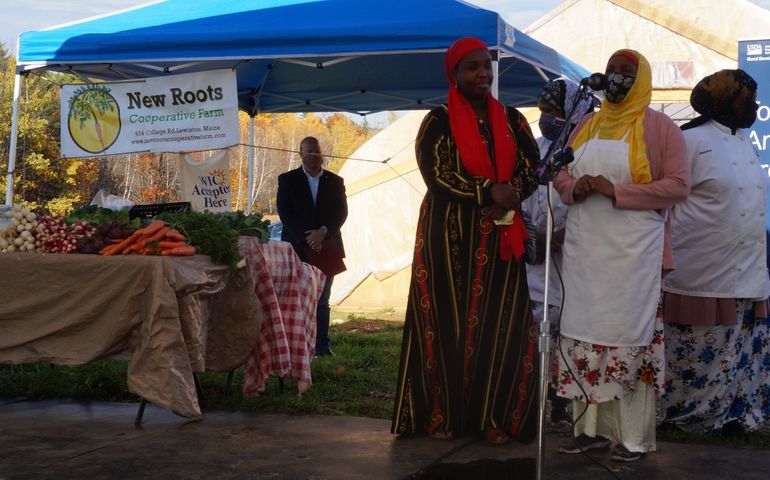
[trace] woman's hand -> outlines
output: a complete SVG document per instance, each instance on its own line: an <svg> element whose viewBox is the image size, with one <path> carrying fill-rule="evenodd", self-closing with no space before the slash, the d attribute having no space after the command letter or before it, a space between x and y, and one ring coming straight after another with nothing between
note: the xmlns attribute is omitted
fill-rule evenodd
<svg viewBox="0 0 770 480"><path fill-rule="evenodd" d="M486 207L482 208L481 214L493 220L498 220L506 214L509 209L507 209L501 205L497 204L493 204Z"/></svg>
<svg viewBox="0 0 770 480"><path fill-rule="evenodd" d="M574 185L573 190L573 197L575 201L579 202L584 200L594 191L592 184L594 177L590 175L583 175L578 179Z"/></svg>
<svg viewBox="0 0 770 480"><path fill-rule="evenodd" d="M601 194L608 198L613 199L615 198L614 184L601 175L598 175L591 180L592 190Z"/></svg>
<svg viewBox="0 0 770 480"><path fill-rule="evenodd" d="M519 196L512 185L505 183L493 184L490 191L493 202L503 207L507 210L511 210L519 208L520 202Z"/></svg>

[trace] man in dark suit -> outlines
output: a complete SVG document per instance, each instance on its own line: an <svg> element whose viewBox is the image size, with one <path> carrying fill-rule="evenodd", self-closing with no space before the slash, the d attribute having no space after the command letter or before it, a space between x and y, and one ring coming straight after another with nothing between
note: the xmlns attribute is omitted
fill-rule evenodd
<svg viewBox="0 0 770 480"><path fill-rule="evenodd" d="M296 252L303 261L319 266L328 275L317 308L317 333L315 351L316 356L334 355L330 348L328 335L330 316L329 299L334 273L340 273L338 268L329 269L328 264L342 265L342 259L345 255L340 230L348 215L348 210L344 182L341 177L323 169L323 158L318 140L313 137L305 137L300 144L300 156L303 164L298 168L282 174L278 177L277 208L283 227L281 239L290 242Z"/></svg>

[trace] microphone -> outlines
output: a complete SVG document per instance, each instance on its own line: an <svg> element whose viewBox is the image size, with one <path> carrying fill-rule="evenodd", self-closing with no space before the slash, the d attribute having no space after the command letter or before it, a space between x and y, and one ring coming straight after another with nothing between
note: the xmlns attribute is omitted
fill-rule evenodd
<svg viewBox="0 0 770 480"><path fill-rule="evenodd" d="M557 175L561 168L571 163L574 159L574 153L572 147L567 147L557 151L552 156L552 160L550 163L546 161L541 162L535 172L535 175L540 185L545 185Z"/></svg>
<svg viewBox="0 0 770 480"><path fill-rule="evenodd" d="M552 166L555 175L563 167L570 164L574 161L574 152L572 147L567 147L563 149L558 151L553 155Z"/></svg>
<svg viewBox="0 0 770 480"><path fill-rule="evenodd" d="M608 82L606 75L599 73L593 73L591 76L581 79L580 84L582 86L586 86L591 89L595 91L602 90L606 89Z"/></svg>

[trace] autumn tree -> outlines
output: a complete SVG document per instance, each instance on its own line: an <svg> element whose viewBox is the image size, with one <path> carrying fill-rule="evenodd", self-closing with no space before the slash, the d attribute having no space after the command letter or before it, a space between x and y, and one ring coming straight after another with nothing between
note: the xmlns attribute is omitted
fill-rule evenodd
<svg viewBox="0 0 770 480"><path fill-rule="evenodd" d="M71 78L67 76L53 73L32 73L24 76L21 85L16 153L14 197L16 202L21 202L33 208L44 209L56 214L66 213L85 199L91 199L99 170L94 160L73 158L63 159L59 157L60 123L59 86ZM4 45L0 45L0 59L2 63L0 81L0 117L7 120L0 123L0 150L3 174L7 172L10 146L10 134L15 68L15 59L9 55ZM5 182L1 182L2 195L5 196Z"/></svg>
<svg viewBox="0 0 770 480"><path fill-rule="evenodd" d="M248 116L241 114L240 122L242 149L231 156L231 160L234 196L233 201L237 208L246 210L248 195L247 185L248 175L248 148L254 148L254 184L253 189L254 209L269 214L275 214L275 199L277 191L277 176L281 173L298 167L301 162L298 154L299 144L304 137L311 136L318 138L322 151L328 155L325 168L337 172L349 156L370 137L367 133L347 116L339 113L324 115L312 113L300 114L263 114L255 116L255 132L254 147L248 146Z"/></svg>

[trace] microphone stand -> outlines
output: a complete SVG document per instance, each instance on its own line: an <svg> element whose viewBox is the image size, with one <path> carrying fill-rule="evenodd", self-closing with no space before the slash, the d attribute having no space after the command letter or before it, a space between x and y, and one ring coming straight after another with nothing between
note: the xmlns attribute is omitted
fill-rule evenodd
<svg viewBox="0 0 770 480"><path fill-rule="evenodd" d="M547 196L548 206L546 214L545 269L543 309L543 318L539 325L538 345L539 351L539 396L537 438L537 457L536 480L544 480L545 457L544 452L545 430L545 415L549 381L550 333L549 308L550 273L552 259L551 251L553 231L553 217L551 205L551 197L553 190L553 179L558 173L561 168L573 160L571 147L564 149L576 107L592 95L586 86L581 86L563 127L557 139L550 145L546 155L537 171L540 175L539 183L547 185ZM581 116L586 112L580 112Z"/></svg>

